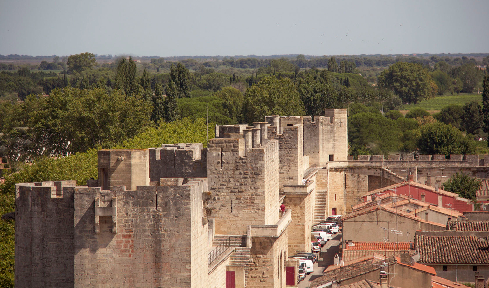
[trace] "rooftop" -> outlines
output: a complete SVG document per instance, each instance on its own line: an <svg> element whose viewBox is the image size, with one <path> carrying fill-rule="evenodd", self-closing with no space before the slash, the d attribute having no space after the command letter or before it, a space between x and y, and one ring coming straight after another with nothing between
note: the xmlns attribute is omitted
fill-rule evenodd
<svg viewBox="0 0 489 288"><path fill-rule="evenodd" d="M489 264L489 243L486 238L482 238L474 236L438 236L416 235L415 238L415 247L420 256L419 263L435 264Z"/></svg>

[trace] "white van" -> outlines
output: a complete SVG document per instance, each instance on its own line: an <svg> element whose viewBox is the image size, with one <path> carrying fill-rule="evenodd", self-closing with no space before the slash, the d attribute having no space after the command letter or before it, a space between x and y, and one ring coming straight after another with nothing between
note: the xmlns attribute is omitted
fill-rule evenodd
<svg viewBox="0 0 489 288"><path fill-rule="evenodd" d="M313 272L314 272L314 267L312 261L307 259L299 259L300 266L303 263L305 263L305 269L307 274L309 274Z"/></svg>
<svg viewBox="0 0 489 288"><path fill-rule="evenodd" d="M311 232L312 239L317 239L318 235L319 236L323 239L327 241L332 239L332 235L326 232L322 231L315 231Z"/></svg>

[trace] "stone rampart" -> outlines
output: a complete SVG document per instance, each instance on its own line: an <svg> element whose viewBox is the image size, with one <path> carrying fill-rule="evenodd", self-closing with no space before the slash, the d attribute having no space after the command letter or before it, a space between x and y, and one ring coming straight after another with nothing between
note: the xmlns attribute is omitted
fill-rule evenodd
<svg viewBox="0 0 489 288"><path fill-rule="evenodd" d="M54 182L30 183L16 184L15 236L16 240L15 251L15 281L16 287L73 287L74 279L74 249L73 245L74 235L73 217L74 213L73 196L75 192L76 181L58 181Z"/></svg>
<svg viewBox="0 0 489 288"><path fill-rule="evenodd" d="M115 287L206 287L208 273L207 258L209 249L208 234L202 198L206 180L192 179L187 182L174 186L141 186L134 190L126 190L122 187L115 187L111 190L103 190L99 187L75 186L73 181L18 184L16 200L17 209L16 228L16 287L88 287L92 286Z"/></svg>
<svg viewBox="0 0 489 288"><path fill-rule="evenodd" d="M158 148L153 148L149 149L149 172L151 181L157 181L161 178L205 178L207 175L207 150L203 148L203 143L180 143L178 144L165 144Z"/></svg>

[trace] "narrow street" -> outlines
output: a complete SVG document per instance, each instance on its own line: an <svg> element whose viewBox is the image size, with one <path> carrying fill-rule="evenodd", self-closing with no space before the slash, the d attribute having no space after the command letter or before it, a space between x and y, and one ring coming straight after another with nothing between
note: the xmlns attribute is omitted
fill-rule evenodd
<svg viewBox="0 0 489 288"><path fill-rule="evenodd" d="M334 236L332 240L328 241L324 247L323 246L319 255L319 261L314 264L314 272L306 276L306 278L298 284L297 288L305 288L309 287L309 282L321 276L324 269L331 265L334 265L334 257L339 251L342 239L342 235L343 234L339 233Z"/></svg>

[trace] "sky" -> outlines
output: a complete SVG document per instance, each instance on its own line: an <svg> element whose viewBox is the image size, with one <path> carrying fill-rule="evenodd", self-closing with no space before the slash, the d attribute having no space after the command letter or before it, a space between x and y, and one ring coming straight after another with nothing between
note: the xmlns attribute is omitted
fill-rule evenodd
<svg viewBox="0 0 489 288"><path fill-rule="evenodd" d="M299 54L320 56L327 55L454 53L489 53L489 0L427 0L423 1L377 0L324 0L320 1L308 0L297 1L287 0L248 0L244 1L222 0L81 0L0 0L0 55L14 54L38 56L58 55L64 56L86 52L102 55L168 56L214 56Z"/></svg>

